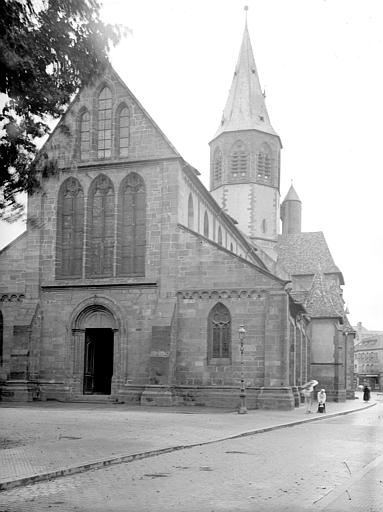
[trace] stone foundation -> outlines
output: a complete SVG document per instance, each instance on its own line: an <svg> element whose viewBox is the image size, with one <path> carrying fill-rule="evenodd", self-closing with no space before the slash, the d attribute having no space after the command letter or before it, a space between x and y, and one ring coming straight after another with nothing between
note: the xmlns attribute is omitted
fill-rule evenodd
<svg viewBox="0 0 383 512"><path fill-rule="evenodd" d="M294 409L295 404L295 400L292 389L291 387L261 387L259 396L258 401L258 408L263 409L268 409L289 410Z"/></svg>
<svg viewBox="0 0 383 512"><path fill-rule="evenodd" d="M166 407L176 405L176 398L173 389L169 388L168 386L164 387L160 386L147 386L142 394L140 401L141 405L150 406L162 406Z"/></svg>
<svg viewBox="0 0 383 512"><path fill-rule="evenodd" d="M23 380L9 380L2 386L1 391L1 400L5 402L30 402L39 399L39 389L37 383L33 381Z"/></svg>

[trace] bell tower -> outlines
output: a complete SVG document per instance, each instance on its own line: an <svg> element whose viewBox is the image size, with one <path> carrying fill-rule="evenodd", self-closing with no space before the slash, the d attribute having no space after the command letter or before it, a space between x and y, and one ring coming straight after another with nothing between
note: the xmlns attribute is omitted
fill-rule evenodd
<svg viewBox="0 0 383 512"><path fill-rule="evenodd" d="M210 144L210 189L213 196L224 211L237 220L239 228L255 242L266 250L273 247L279 233L280 183L280 153L282 145L279 137L271 125L265 103L265 95L262 91L256 67L246 20L242 42L229 94L219 127Z"/></svg>

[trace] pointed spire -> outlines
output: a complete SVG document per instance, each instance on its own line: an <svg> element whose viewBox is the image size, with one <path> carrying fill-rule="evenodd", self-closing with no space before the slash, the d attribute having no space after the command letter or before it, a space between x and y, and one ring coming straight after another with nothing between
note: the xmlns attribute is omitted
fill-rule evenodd
<svg viewBox="0 0 383 512"><path fill-rule="evenodd" d="M297 193L294 188L292 182L289 190L286 196L283 201L283 203L286 201L297 201L301 202L301 201Z"/></svg>
<svg viewBox="0 0 383 512"><path fill-rule="evenodd" d="M276 135L276 133L271 125L265 103L265 95L261 88L254 57L247 25L247 6L245 6L246 17L244 33L238 59L232 83L220 126L215 137L223 132L252 129L258 130Z"/></svg>

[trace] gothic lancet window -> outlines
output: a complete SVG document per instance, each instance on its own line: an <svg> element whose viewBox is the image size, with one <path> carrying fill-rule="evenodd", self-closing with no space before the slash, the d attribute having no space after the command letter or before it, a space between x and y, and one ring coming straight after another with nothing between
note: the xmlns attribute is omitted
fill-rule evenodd
<svg viewBox="0 0 383 512"><path fill-rule="evenodd" d="M230 156L230 164L231 174L233 179L245 179L248 175L249 159L249 155L245 145L242 141L237 141L234 145L231 151Z"/></svg>
<svg viewBox="0 0 383 512"><path fill-rule="evenodd" d="M143 179L137 174L132 172L126 178L121 185L120 192L119 208L120 216L119 226L120 232L118 239L120 244L118 270L119 275L141 276L145 275L146 230L146 193Z"/></svg>
<svg viewBox="0 0 383 512"><path fill-rule="evenodd" d="M217 240L219 245L222 245L222 230L220 226L219 225L218 231L218 235Z"/></svg>
<svg viewBox="0 0 383 512"><path fill-rule="evenodd" d="M214 185L219 185L222 181L222 153L219 148L217 148L214 153L213 166L213 181Z"/></svg>
<svg viewBox="0 0 383 512"><path fill-rule="evenodd" d="M231 357L231 316L229 310L221 303L217 303L212 309L209 314L208 321L208 359L227 359Z"/></svg>
<svg viewBox="0 0 383 512"><path fill-rule="evenodd" d="M110 90L108 87L104 87L99 95L98 104L98 124L97 128L98 138L97 142L98 152L98 159L111 158L112 138L112 95Z"/></svg>
<svg viewBox="0 0 383 512"><path fill-rule="evenodd" d="M271 182L272 168L271 150L267 143L264 144L263 143L257 156L257 180L265 182Z"/></svg>
<svg viewBox="0 0 383 512"><path fill-rule="evenodd" d="M188 228L192 229L193 231L194 227L194 211L193 198L191 193L189 194L188 205Z"/></svg>
<svg viewBox="0 0 383 512"><path fill-rule="evenodd" d="M106 175L101 174L94 179L91 185L88 198L87 264L87 277L104 277L113 275L114 232L114 192L112 182Z"/></svg>
<svg viewBox="0 0 383 512"><path fill-rule="evenodd" d="M57 222L56 261L57 277L61 278L70 277L82 277L83 250L84 230L84 193L79 181L72 177L65 180L61 186L58 197Z"/></svg>
<svg viewBox="0 0 383 512"><path fill-rule="evenodd" d="M118 149L118 153L120 157L124 156L128 156L129 152L129 110L125 105L120 111L118 117L118 142L119 146Z"/></svg>
<svg viewBox="0 0 383 512"><path fill-rule="evenodd" d="M207 211L205 211L204 218L204 223L203 232L204 236L208 238L209 236L209 220L208 216Z"/></svg>
<svg viewBox="0 0 383 512"><path fill-rule="evenodd" d="M80 152L80 161L89 160L90 156L90 115L88 111L84 111L81 115L79 124L80 128L80 142L79 146Z"/></svg>

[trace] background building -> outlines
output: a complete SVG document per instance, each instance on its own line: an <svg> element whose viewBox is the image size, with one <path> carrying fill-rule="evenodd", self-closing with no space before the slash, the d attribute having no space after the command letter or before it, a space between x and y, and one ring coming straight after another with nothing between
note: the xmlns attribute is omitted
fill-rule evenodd
<svg viewBox="0 0 383 512"><path fill-rule="evenodd" d="M368 384L372 390L383 390L383 331L370 331L359 322L356 328L356 334L354 351L355 369L355 378L357 386Z"/></svg>

